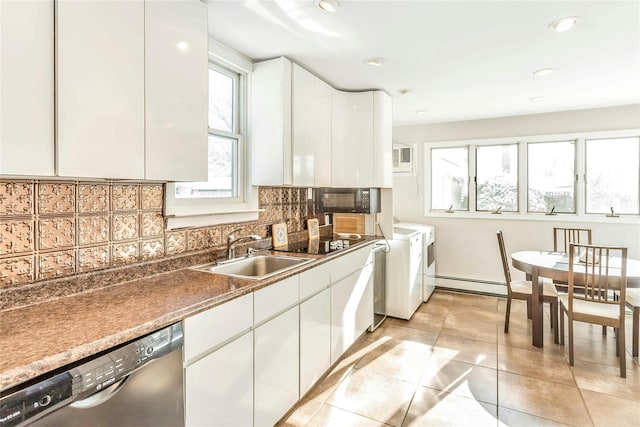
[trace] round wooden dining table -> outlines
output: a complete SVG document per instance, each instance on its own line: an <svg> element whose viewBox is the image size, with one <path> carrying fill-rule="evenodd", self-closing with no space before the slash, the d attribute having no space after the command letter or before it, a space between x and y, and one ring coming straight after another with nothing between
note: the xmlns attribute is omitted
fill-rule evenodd
<svg viewBox="0 0 640 427"><path fill-rule="evenodd" d="M568 254L559 252L533 251L521 251L511 254L512 264L514 268L524 272L531 277L532 285L532 302L531 306L532 316L532 344L537 347L543 347L543 308L542 295L543 291L542 278L546 278L568 283L569 258ZM627 259L627 287L640 287L640 261L632 259ZM616 261L612 258L609 276L614 279L620 275L620 259L617 263L618 267L616 269ZM580 272L584 270L584 265L575 263L574 268L574 281L580 282Z"/></svg>

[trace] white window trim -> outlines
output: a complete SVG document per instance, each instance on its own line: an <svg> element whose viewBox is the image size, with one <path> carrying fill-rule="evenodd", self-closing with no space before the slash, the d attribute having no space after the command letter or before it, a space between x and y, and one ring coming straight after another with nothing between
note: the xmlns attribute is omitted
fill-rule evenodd
<svg viewBox="0 0 640 427"><path fill-rule="evenodd" d="M640 215L628 214L622 214L618 217L608 217L603 214L585 214L585 139L632 137L637 137L640 133L640 129L625 129L620 130L583 132L541 135L519 136L500 138L459 140L423 143L424 147L424 205L423 210L425 218L475 218L493 220L528 220L559 222L590 222L640 224ZM479 211L454 211L454 213L447 213L441 210L431 210L431 148L451 148L469 146L469 209L475 209L475 191L473 179L475 172L475 152L472 148L477 145L495 145L517 143L523 148L519 151L519 190L526 189L519 192L519 211L497 214ZM540 212L527 212L527 197L526 190L528 186L527 173L527 155L526 144L530 142L552 142L556 140L576 140L576 163L575 172L579 178L576 184L576 213L560 213L551 216Z"/></svg>
<svg viewBox="0 0 640 427"><path fill-rule="evenodd" d="M240 74L239 95L239 103L245 107L238 111L238 134L215 130L216 134L238 138L239 152L238 172L242 187L238 191L244 198L192 199L179 199L178 203L175 197L175 183L169 182L166 187L165 215L167 219L167 230L179 228L208 226L227 223L253 221L257 220L259 215L258 194L258 188L251 185L250 160L250 143L247 139L249 118L249 96L253 64L250 59L212 39L209 39L209 57L210 61L227 68Z"/></svg>

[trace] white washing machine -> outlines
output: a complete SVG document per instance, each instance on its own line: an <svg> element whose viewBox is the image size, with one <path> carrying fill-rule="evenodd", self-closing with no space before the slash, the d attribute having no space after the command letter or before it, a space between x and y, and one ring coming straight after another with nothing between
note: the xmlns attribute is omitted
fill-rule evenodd
<svg viewBox="0 0 640 427"><path fill-rule="evenodd" d="M394 225L395 227L418 231L422 233L423 237L423 286L422 301L427 302L435 289L436 283L436 270L434 246L435 242L435 227L430 225L415 223L402 222Z"/></svg>
<svg viewBox="0 0 640 427"><path fill-rule="evenodd" d="M423 232L395 226L393 239L389 241L390 251L386 256L386 315L409 320L423 301Z"/></svg>

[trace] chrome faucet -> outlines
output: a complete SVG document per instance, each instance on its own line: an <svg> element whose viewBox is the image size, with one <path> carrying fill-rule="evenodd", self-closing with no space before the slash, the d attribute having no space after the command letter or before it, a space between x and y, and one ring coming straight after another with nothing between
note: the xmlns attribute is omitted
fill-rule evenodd
<svg viewBox="0 0 640 427"><path fill-rule="evenodd" d="M241 227L230 232L227 239L226 258L228 260L232 260L235 256L235 245L239 242L245 240L261 240L261 237L257 235L252 235L242 236L235 239L235 233L244 229L246 227Z"/></svg>

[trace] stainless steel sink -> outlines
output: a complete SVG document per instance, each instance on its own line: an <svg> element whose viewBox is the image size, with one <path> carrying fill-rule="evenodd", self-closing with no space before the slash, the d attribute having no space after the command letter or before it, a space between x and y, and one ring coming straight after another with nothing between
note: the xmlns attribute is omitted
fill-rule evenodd
<svg viewBox="0 0 640 427"><path fill-rule="evenodd" d="M231 261L194 267L196 270L242 278L247 279L262 279L301 265L314 260L309 258L269 255L259 255Z"/></svg>

